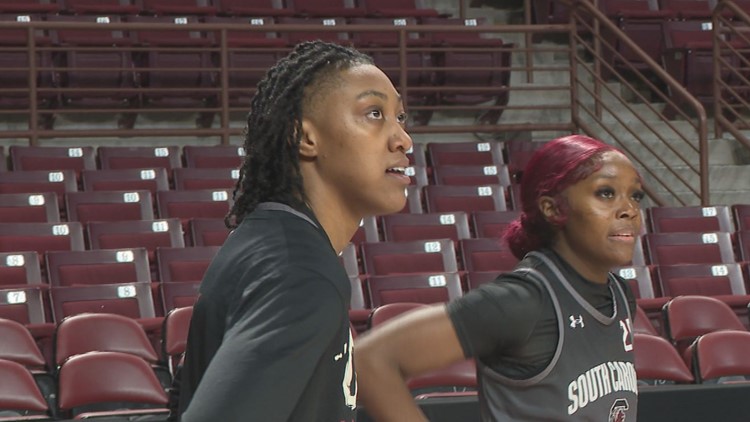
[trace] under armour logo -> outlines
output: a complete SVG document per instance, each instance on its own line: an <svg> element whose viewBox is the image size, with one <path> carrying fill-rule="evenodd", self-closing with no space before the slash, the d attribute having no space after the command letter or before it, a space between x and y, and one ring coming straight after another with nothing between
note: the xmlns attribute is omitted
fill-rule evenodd
<svg viewBox="0 0 750 422"><path fill-rule="evenodd" d="M584 327L585 325L583 320L582 315L578 315L577 319L574 315L570 315L569 318L570 322L570 326L571 328L575 328L577 326Z"/></svg>

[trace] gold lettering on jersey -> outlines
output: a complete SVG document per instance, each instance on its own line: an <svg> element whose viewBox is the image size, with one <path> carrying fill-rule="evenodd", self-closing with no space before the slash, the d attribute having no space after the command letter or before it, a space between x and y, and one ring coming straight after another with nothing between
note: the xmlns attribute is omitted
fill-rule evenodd
<svg viewBox="0 0 750 422"><path fill-rule="evenodd" d="M573 415L579 410L596 401L616 392L627 391L637 394L637 379L634 365L630 362L614 362L610 361L596 366L577 376L574 380L569 383L568 390L568 396L570 403L567 410L569 415Z"/></svg>

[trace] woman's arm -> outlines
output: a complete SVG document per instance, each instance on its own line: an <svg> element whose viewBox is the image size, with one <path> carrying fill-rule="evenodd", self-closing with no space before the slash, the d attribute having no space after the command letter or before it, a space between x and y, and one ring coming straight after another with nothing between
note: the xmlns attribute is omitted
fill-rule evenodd
<svg viewBox="0 0 750 422"><path fill-rule="evenodd" d="M366 333L356 340L354 350L355 367L358 381L358 395L368 414L378 422L392 421L406 422L427 420L414 401L406 383L408 378L450 365L465 358L464 352L456 334L453 324L446 311L445 305L441 304L420 309L389 321L381 326Z"/></svg>

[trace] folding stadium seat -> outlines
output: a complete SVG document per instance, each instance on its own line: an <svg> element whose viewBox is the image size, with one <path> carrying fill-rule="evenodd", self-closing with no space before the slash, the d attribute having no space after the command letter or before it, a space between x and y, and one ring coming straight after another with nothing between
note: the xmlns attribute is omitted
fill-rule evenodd
<svg viewBox="0 0 750 422"><path fill-rule="evenodd" d="M175 190L201 190L214 189L233 190L236 186L239 175L239 169L223 168L178 168L173 170L173 175Z"/></svg>
<svg viewBox="0 0 750 422"><path fill-rule="evenodd" d="M496 271L467 271L464 276L465 280L465 287L466 291L474 289L484 284L492 282L497 279L500 273Z"/></svg>
<svg viewBox="0 0 750 422"><path fill-rule="evenodd" d="M716 298L708 296L688 295L672 298L664 307L665 335L676 347L680 354L699 336L716 331L727 330L748 331L737 315L726 303Z"/></svg>
<svg viewBox="0 0 750 422"><path fill-rule="evenodd" d="M423 187L419 187L415 185L408 185L405 190L406 198L407 201L404 207L400 212L405 213L419 214L424 212L423 199Z"/></svg>
<svg viewBox="0 0 750 422"><path fill-rule="evenodd" d="M1 2L0 3L0 13L35 13L46 14L48 13L53 14L60 10L60 3L49 0L34 0L30 1L26 0L6 0Z"/></svg>
<svg viewBox="0 0 750 422"><path fill-rule="evenodd" d="M54 192L33 193L25 193L0 194L0 221L7 223L16 222L20 223L29 222L59 222L60 218L59 205L58 206L57 196Z"/></svg>
<svg viewBox="0 0 750 422"><path fill-rule="evenodd" d="M660 335L652 323L650 318L643 308L637 305L636 306L636 312L633 316L633 332L636 333L658 336Z"/></svg>
<svg viewBox="0 0 750 422"><path fill-rule="evenodd" d="M385 275L419 273L455 272L458 270L454 242L448 239L423 241L362 243L360 247L365 274L371 275Z"/></svg>
<svg viewBox="0 0 750 422"><path fill-rule="evenodd" d="M167 191L157 192L157 209L160 218L180 218L182 222L183 230L187 234L189 220L195 218L212 218L217 219L224 218L231 208L233 203L232 194L231 190L222 190L202 189L200 190Z"/></svg>
<svg viewBox="0 0 750 422"><path fill-rule="evenodd" d="M148 362L136 356L125 353L111 352L91 352L72 357L61 366L59 373L59 407L64 416L82 418L105 416L110 417L144 415L166 415L168 398L157 377ZM112 403L111 410L100 410L108 403ZM122 406L132 406L132 402L138 404L125 411ZM145 405L152 405L153 408L144 409Z"/></svg>
<svg viewBox="0 0 750 422"><path fill-rule="evenodd" d="M9 154L14 171L42 170L53 171L58 171L71 169L75 171L77 178L81 171L86 169L92 170L97 168L96 163L94 147L89 146L81 147L66 147L12 146L9 149Z"/></svg>
<svg viewBox="0 0 750 422"><path fill-rule="evenodd" d="M650 264L655 265L700 264L735 263L735 258L730 233L724 232L702 233L680 232L682 233L650 233L643 236L647 255Z"/></svg>
<svg viewBox="0 0 750 422"><path fill-rule="evenodd" d="M731 206L733 217L734 217L735 225L737 231L746 230L750 230L750 204L735 204Z"/></svg>
<svg viewBox="0 0 750 422"><path fill-rule="evenodd" d="M155 200L155 192L169 189L169 179L168 174L165 168L158 167L154 168L132 169L98 170L85 170L81 172L83 191L121 191L148 190L152 195L152 200Z"/></svg>
<svg viewBox="0 0 750 422"><path fill-rule="evenodd" d="M0 361L11 361L23 365L31 374L39 390L51 409L55 409L56 380L48 368L52 367L43 354L37 342L28 328L19 322L13 320L0 318L0 336L3 340L0 346ZM0 377L4 384L7 379ZM51 332L55 327L50 327ZM0 415L0 421L4 419Z"/></svg>
<svg viewBox="0 0 750 422"><path fill-rule="evenodd" d="M423 143L413 142L412 146L406 153L407 157L409 160L410 165L424 167L428 172L428 177L430 171L428 162L426 156L426 148Z"/></svg>
<svg viewBox="0 0 750 422"><path fill-rule="evenodd" d="M651 207L646 210L648 220L650 228L650 232L656 233L677 232L730 232L734 231L734 226L732 220L731 211L728 206L719 205L706 207L694 206L656 207Z"/></svg>
<svg viewBox="0 0 750 422"><path fill-rule="evenodd" d="M521 211L509 210L504 211L476 211L471 213L470 222L475 237L480 238L491 238L500 239L504 231L511 222L519 218Z"/></svg>
<svg viewBox="0 0 750 422"><path fill-rule="evenodd" d="M159 275L159 280L163 282L188 282L201 281L206 270L220 248L217 246L204 246L200 247L186 247L182 248L160 247L156 249L156 258Z"/></svg>
<svg viewBox="0 0 750 422"><path fill-rule="evenodd" d="M29 108L31 104L29 92L31 81L28 69L31 57L28 53L29 33L26 28L11 29L0 29L0 49L4 50L0 56L0 67L5 68L0 77L0 87L3 91L0 101L0 108L9 109L20 109ZM7 22L34 22L43 20L40 15L31 15L27 13L46 13L42 11L22 10L13 11L10 2L2 2L0 6L0 21ZM34 80L37 88L48 89L52 87L54 82L53 73L49 70L37 70L37 76ZM39 108L47 108L55 104L56 98L54 92L37 91L36 101ZM37 67L50 69L52 65L52 54L47 50L37 51L35 59ZM50 41L44 31L39 30L34 33L33 41L37 47L48 48ZM51 114L39 114L41 126L49 128L53 120ZM13 2L18 5L24 4L34 6L34 2ZM50 4L38 4L44 6L50 6Z"/></svg>
<svg viewBox="0 0 750 422"><path fill-rule="evenodd" d="M686 20L696 20L711 21L713 3L708 0L660 0L660 2L662 9L670 11L679 19Z"/></svg>
<svg viewBox="0 0 750 422"><path fill-rule="evenodd" d="M123 147L103 146L98 148L98 156L101 169L138 169L165 168L170 173L174 168L178 168L182 166L180 152L178 146L155 147Z"/></svg>
<svg viewBox="0 0 750 422"><path fill-rule="evenodd" d="M570 6L562 2L551 0L533 0L532 4L533 18L533 22L537 24L557 24L568 23L570 19Z"/></svg>
<svg viewBox="0 0 750 422"><path fill-rule="evenodd" d="M410 0L406 1L400 0L389 0L387 1L369 1L365 3L367 13L372 16L401 18L404 17L417 17L421 18L428 17L436 17L440 15L436 9L422 7L422 2L415 0Z"/></svg>
<svg viewBox="0 0 750 422"><path fill-rule="evenodd" d="M661 291L661 287L658 282L656 275L652 275L652 268L644 265L631 265L613 268L611 272L618 275L622 278L627 281L635 297L638 304L647 314L652 323L660 328L663 325L661 321L662 316L661 311L665 303L671 299L671 295L663 295Z"/></svg>
<svg viewBox="0 0 750 422"><path fill-rule="evenodd" d="M495 142L431 142L427 144L427 153L429 157L429 162L432 167L448 165L500 166L504 165L503 150L503 143Z"/></svg>
<svg viewBox="0 0 750 422"><path fill-rule="evenodd" d="M84 224L94 221L152 220L154 219L154 207L150 191L141 190L139 191L101 191L73 192L65 195L65 207L68 221L78 221Z"/></svg>
<svg viewBox="0 0 750 422"><path fill-rule="evenodd" d="M665 49L662 62L665 70L680 83L697 99L707 107L712 106L714 98L713 85L714 71L713 40L713 34L710 23L700 20L672 20L663 22ZM730 66L738 66L736 57L724 55L722 59L730 63ZM680 104L685 100L676 95L671 98ZM724 80L730 80L733 76L728 73L720 77ZM674 110L665 110L668 116L674 114ZM734 47L742 49L741 43L737 42ZM685 3L697 3L692 0Z"/></svg>
<svg viewBox="0 0 750 422"><path fill-rule="evenodd" d="M371 306L375 308L389 303L402 302L423 303L427 304L448 302L461 296L462 292L460 277L454 272L436 272L430 273L392 275L381 275L369 276L366 280L368 294Z"/></svg>
<svg viewBox="0 0 750 422"><path fill-rule="evenodd" d="M35 251L41 257L46 252L60 250L84 250L83 228L79 222L69 222L67 223L0 223L0 252Z"/></svg>
<svg viewBox="0 0 750 422"><path fill-rule="evenodd" d="M353 276L349 276L351 291L349 315L349 319L355 333L360 333L366 331L369 327L369 320L371 312L363 291L362 281L357 274Z"/></svg>
<svg viewBox="0 0 750 422"><path fill-rule="evenodd" d="M31 420L54 420L52 412L30 371L19 363L8 360L0 359L0 377L3 381L0 385L0 416L0 420L14 421Z"/></svg>
<svg viewBox="0 0 750 422"><path fill-rule="evenodd" d="M250 30L274 24L274 18L262 15L249 18L237 16L231 17L216 16L206 17L205 22L209 24L233 24L237 26L242 25L242 30L226 30L226 45L228 49L226 58L228 70L228 101L230 106L246 108L250 103L258 83L265 75L266 71L282 58L286 49L287 43L277 32L271 31ZM210 146L193 147L205 149L220 148L216 150L222 152L230 150L234 152L232 162L237 161L236 165L222 165L222 167L238 167L241 160L237 160L237 151L243 149L226 145L218 147ZM221 31L209 31L209 37L215 47L222 47ZM216 67L221 66L222 54L218 52L212 55ZM221 78L217 77L214 83L218 88L222 83Z"/></svg>
<svg viewBox="0 0 750 422"><path fill-rule="evenodd" d="M0 336L3 340L0 344L0 361L12 361L21 364L31 371L37 371L46 372L46 361L34 339L28 329L22 324L16 321L8 319L0 318Z"/></svg>
<svg viewBox="0 0 750 422"><path fill-rule="evenodd" d="M162 355L167 358L170 371L173 375L179 361L186 350L186 346L191 318L193 313L193 306L174 309L167 313L164 319L164 325L162 331L163 338L162 345Z"/></svg>
<svg viewBox="0 0 750 422"><path fill-rule="evenodd" d="M137 67L143 69L139 74L141 88L145 89L141 96L142 107L204 107L215 102L215 93L213 89L211 54L207 47L211 46L211 42L204 32L192 30L141 29L129 32L136 46L149 46L149 50L136 54L134 60ZM148 24L173 24L176 29L185 24L199 24L198 16L172 17L133 16L127 18L128 22ZM203 124L209 123L207 119Z"/></svg>
<svg viewBox="0 0 750 422"><path fill-rule="evenodd" d="M438 97L439 104L476 106L490 102L493 106L500 107L507 105L509 98L510 73L512 44L506 44L494 34L475 32L455 32L441 31L432 33L428 36L439 50L433 53L437 66L441 69L436 72L436 83L449 89L440 90ZM487 20L483 18L462 19L458 18L424 18L423 25L449 25L475 28L488 25ZM479 117L479 121L486 124L496 124L503 113L502 107L485 111ZM492 91L479 91L487 89L492 87Z"/></svg>
<svg viewBox="0 0 750 422"><path fill-rule="evenodd" d="M665 339L658 336L636 332L634 336L635 368L639 384L652 385L679 384L688 384L694 382L694 378L689 369L674 347Z"/></svg>
<svg viewBox="0 0 750 422"><path fill-rule="evenodd" d="M500 239L478 238L472 239L464 239L459 242L459 248L464 270L472 272L494 272L498 273L512 271L516 266L519 261L512 253L506 243Z"/></svg>
<svg viewBox="0 0 750 422"><path fill-rule="evenodd" d="M106 28L110 24L118 23L122 20L117 16L73 15L48 16L46 21L57 22L95 23L99 29L52 28L50 32L54 45L60 48L55 57L57 71L58 85L66 90L61 93L61 104L68 107L94 108L103 107L130 107L137 104L136 79L133 67L132 53L128 47L133 44L127 32L120 29Z"/></svg>
<svg viewBox="0 0 750 422"><path fill-rule="evenodd" d="M376 216L366 216L360 223L359 227L350 241L352 243L358 247L362 242L377 242L381 240L379 225L378 220ZM408 204L406 208L408 209Z"/></svg>
<svg viewBox="0 0 750 422"><path fill-rule="evenodd" d="M405 168L405 174L410 177L411 181L410 184L414 186L421 187L425 186L429 184L429 178L426 167L421 166L413 165Z"/></svg>
<svg viewBox="0 0 750 422"><path fill-rule="evenodd" d="M721 384L750 381L750 362L747 358L750 354L750 332L742 331L719 331L705 334L697 338L695 342L689 347L688 352L691 353L697 383L714 383Z"/></svg>
<svg viewBox="0 0 750 422"><path fill-rule="evenodd" d="M656 269L663 294L674 297L682 295L697 295L714 296L730 304L735 302L745 307L750 302L750 298L746 292L741 268L739 264L695 264L683 265L659 265Z"/></svg>
<svg viewBox="0 0 750 422"><path fill-rule="evenodd" d="M601 0L598 4L599 9L621 30L657 63L661 62L664 45L662 25L664 21L674 18L675 14L668 10L660 10L658 2L654 0ZM605 34L606 40L622 57L615 55L609 61L615 68L627 71L631 70L631 66L636 69L647 71L648 67L642 59L623 43L609 34Z"/></svg>
<svg viewBox="0 0 750 422"><path fill-rule="evenodd" d="M184 166L188 168L228 168L237 169L241 166L246 154L244 147L231 145L220 145L204 146L184 145L182 150L184 161Z"/></svg>
<svg viewBox="0 0 750 422"><path fill-rule="evenodd" d="M18 322L27 326L32 325L42 325L47 323L45 308L43 301L42 289L36 287L14 288L0 289L0 318L9 319Z"/></svg>
<svg viewBox="0 0 750 422"><path fill-rule="evenodd" d="M737 249L739 261L746 263L750 263L750 228L744 230L738 231L735 234L738 250ZM750 280L747 281L750 283Z"/></svg>
<svg viewBox="0 0 750 422"><path fill-rule="evenodd" d="M471 186L486 185L494 185L498 184L507 187L511 186L511 182L507 165L439 165L432 167L433 171L433 177L436 185L467 185Z"/></svg>
<svg viewBox="0 0 750 422"><path fill-rule="evenodd" d="M64 12L77 15L86 14L121 15L136 15L142 10L133 0L62 0Z"/></svg>
<svg viewBox="0 0 750 422"><path fill-rule="evenodd" d="M463 211L469 213L477 211L503 211L507 210L505 191L504 187L500 185L468 186L428 185L423 188L423 193L426 205L426 211L430 213L439 213Z"/></svg>
<svg viewBox="0 0 750 422"><path fill-rule="evenodd" d="M297 15L308 17L341 17L346 18L361 17L365 16L367 12L361 2L346 0L294 0L294 10Z"/></svg>
<svg viewBox="0 0 750 422"><path fill-rule="evenodd" d="M226 226L223 218L193 218L188 221L188 232L192 246L198 247L209 246L221 246L229 235L230 231Z"/></svg>
<svg viewBox="0 0 750 422"><path fill-rule="evenodd" d="M73 170L51 171L43 170L25 171L19 170L4 172L0 181L0 194L19 193L33 193L54 192L57 196L57 202L60 209L64 208L64 194L68 192L74 192L78 190L76 175Z"/></svg>
<svg viewBox="0 0 750 422"><path fill-rule="evenodd" d="M199 293L200 281L186 282L169 282L161 283L161 293L163 304L163 309L166 314L171 310L184 307L193 306L199 297Z"/></svg>
<svg viewBox="0 0 750 422"><path fill-rule="evenodd" d="M342 251L339 256L340 261L349 277L357 277L361 272L357 254L357 246L353 243L349 243Z"/></svg>
<svg viewBox="0 0 750 422"><path fill-rule="evenodd" d="M151 277L147 252L145 248L134 248L130 249L106 249L79 251L62 251L50 252L46 254L46 267L49 284L53 287L104 284L117 284L141 282L150 283Z"/></svg>
<svg viewBox="0 0 750 422"><path fill-rule="evenodd" d="M55 362L58 367L71 357L94 351L104 351L126 353L139 357L153 365L158 363L159 357L150 342L143 328L133 319L118 314L100 313L86 313L73 315L65 318L58 325L55 340Z"/></svg>
<svg viewBox="0 0 750 422"><path fill-rule="evenodd" d="M58 323L68 316L86 313L110 313L122 315L134 319L155 319L155 310L150 287L148 283L130 283L128 284L109 284L61 287L54 287L50 288L52 309L54 318Z"/></svg>
<svg viewBox="0 0 750 422"><path fill-rule="evenodd" d="M385 241L407 241L437 239L450 239L456 243L461 239L466 239L470 237L468 218L467 214L463 212L454 213L408 214L389 214L381 217L381 225Z"/></svg>
<svg viewBox="0 0 750 422"><path fill-rule="evenodd" d="M192 0L140 0L142 4L143 14L166 15L197 15L201 16L210 15L215 15L218 9L212 5L210 1Z"/></svg>
<svg viewBox="0 0 750 422"><path fill-rule="evenodd" d="M412 378L408 380L408 385L413 394L422 394L446 389L453 391L467 389L475 390L477 386L476 373L476 367L473 359L467 359L456 364ZM372 328L376 328L390 319L424 307L423 303L396 302L379 306L373 310L370 322Z"/></svg>
<svg viewBox="0 0 750 422"><path fill-rule="evenodd" d="M283 2L276 0L214 0L214 4L217 4L220 14L239 16L249 16L253 17L264 16L270 16L274 17L283 16L292 16L295 12L292 7L285 6Z"/></svg>
<svg viewBox="0 0 750 422"><path fill-rule="evenodd" d="M157 273L156 268L155 251L157 247L184 247L184 240L180 220L176 219L118 221L112 222L92 222L87 225L87 238L91 249L122 249L143 247L147 249L152 269L152 276Z"/></svg>
<svg viewBox="0 0 750 422"><path fill-rule="evenodd" d="M323 18L313 18L309 19L302 17L280 17L276 20L279 24L292 25L299 25L310 26L310 29L295 31L290 30L281 33L281 37L287 40L287 44L291 46L304 41L309 41L318 39L328 42L342 44L347 44L349 37L346 19L333 17ZM320 26L327 27L337 27L341 29L340 31L321 31L315 28Z"/></svg>
<svg viewBox="0 0 750 422"><path fill-rule="evenodd" d="M41 274L40 260L37 252L28 251L30 252L4 252L0 253L0 287L4 288L19 287L26 287L34 285L41 285L43 281Z"/></svg>

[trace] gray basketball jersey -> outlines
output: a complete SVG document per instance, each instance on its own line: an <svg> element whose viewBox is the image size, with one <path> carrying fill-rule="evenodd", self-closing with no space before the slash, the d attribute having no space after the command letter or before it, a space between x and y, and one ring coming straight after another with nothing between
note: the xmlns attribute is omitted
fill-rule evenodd
<svg viewBox="0 0 750 422"><path fill-rule="evenodd" d="M500 374L478 361L481 412L483 421L570 421L631 422L636 420L637 404L637 382L634 364L632 325L626 295L612 275L608 283L613 299L613 315L607 317L593 307L575 291L555 264L542 254L531 252L549 268L555 279L550 281L539 271L529 268L520 268L516 270L542 282L549 293L557 315L559 339L556 351L549 365L539 375L523 380L511 379Z"/></svg>

